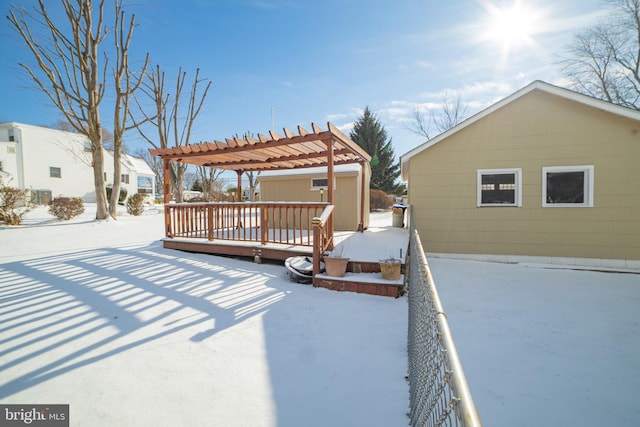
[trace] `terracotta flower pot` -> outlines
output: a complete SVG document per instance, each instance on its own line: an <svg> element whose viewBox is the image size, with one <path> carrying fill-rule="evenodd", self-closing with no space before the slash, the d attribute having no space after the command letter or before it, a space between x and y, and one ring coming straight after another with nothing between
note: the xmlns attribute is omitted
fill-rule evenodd
<svg viewBox="0 0 640 427"><path fill-rule="evenodd" d="M343 277L346 271L349 258L339 257L329 257L324 257L325 269L325 273L329 276L339 277Z"/></svg>

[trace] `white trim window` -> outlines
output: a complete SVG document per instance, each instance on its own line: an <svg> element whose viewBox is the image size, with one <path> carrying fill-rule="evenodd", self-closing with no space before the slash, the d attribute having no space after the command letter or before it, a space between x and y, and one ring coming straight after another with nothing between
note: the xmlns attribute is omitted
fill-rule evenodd
<svg viewBox="0 0 640 427"><path fill-rule="evenodd" d="M543 167L542 172L542 207L594 207L594 165L582 165L580 166L565 166Z"/></svg>
<svg viewBox="0 0 640 427"><path fill-rule="evenodd" d="M522 207L521 180L522 171L519 167L509 169L481 169L477 170L477 207L490 206L501 206Z"/></svg>
<svg viewBox="0 0 640 427"><path fill-rule="evenodd" d="M328 178L311 178L311 191L328 190ZM335 191L336 187L336 181L334 176L333 188Z"/></svg>
<svg viewBox="0 0 640 427"><path fill-rule="evenodd" d="M49 167L50 173L50 177L55 178L61 178L61 168L59 167Z"/></svg>

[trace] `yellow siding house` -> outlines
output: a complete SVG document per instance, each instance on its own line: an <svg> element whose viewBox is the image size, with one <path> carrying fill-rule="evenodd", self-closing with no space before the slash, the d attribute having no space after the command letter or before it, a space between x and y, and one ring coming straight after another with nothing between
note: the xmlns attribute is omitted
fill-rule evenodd
<svg viewBox="0 0 640 427"><path fill-rule="evenodd" d="M413 210L413 218L426 250L432 254L463 254L480 259L517 260L599 266L640 268L640 112L618 106L536 80L527 86L454 127L401 156L402 177L408 184L408 198Z"/></svg>

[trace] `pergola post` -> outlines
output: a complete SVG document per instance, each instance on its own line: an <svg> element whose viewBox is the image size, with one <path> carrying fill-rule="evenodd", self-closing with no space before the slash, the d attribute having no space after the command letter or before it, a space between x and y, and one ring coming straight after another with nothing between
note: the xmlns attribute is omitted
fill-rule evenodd
<svg viewBox="0 0 640 427"><path fill-rule="evenodd" d="M334 204L334 189L333 185L334 175L334 152L333 141L331 137L326 141L327 149L327 202L330 204Z"/></svg>
<svg viewBox="0 0 640 427"><path fill-rule="evenodd" d="M358 225L358 232L364 232L364 226L365 206L366 176L365 178L366 172L366 164L363 162L359 162L361 169L361 174L360 209L360 221Z"/></svg>
<svg viewBox="0 0 640 427"><path fill-rule="evenodd" d="M237 176L237 192L236 201L241 203L242 199L242 179L241 179L243 172L243 170L236 170Z"/></svg>
<svg viewBox="0 0 640 427"><path fill-rule="evenodd" d="M165 206L170 203L170 199L170 163L170 159L164 159L163 164L163 197ZM171 236L170 213L166 206L164 209L165 233L166 238Z"/></svg>

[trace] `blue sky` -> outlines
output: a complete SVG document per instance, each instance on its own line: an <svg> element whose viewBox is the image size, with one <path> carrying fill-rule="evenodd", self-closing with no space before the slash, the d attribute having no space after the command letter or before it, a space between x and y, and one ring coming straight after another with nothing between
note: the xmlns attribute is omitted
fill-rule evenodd
<svg viewBox="0 0 640 427"><path fill-rule="evenodd" d="M248 132L265 134L271 129L272 117L277 132L300 125L308 129L314 121L323 127L330 121L347 133L366 105L376 114L392 139L396 157L425 141L405 129L415 109L438 112L445 92L451 97L460 96L472 114L537 79L560 85L564 83L557 61L573 34L602 17L604 6L601 0L383 0L125 0L125 11L136 14L138 24L133 41L132 60L140 61L146 52L151 53L151 64L160 64L166 70L169 88L180 65L192 77L196 69L213 83L195 129L192 142L225 138ZM45 98L31 87L16 64L32 60L4 18L0 30L0 50L4 59L0 65L0 122L14 121L38 125L50 125L62 116ZM134 132L126 137L131 152L148 147ZM17 0L8 2L3 0L0 5L3 18L8 14L9 4L28 6L36 1ZM507 18L507 25L498 19L515 5L522 13ZM108 129L111 106L107 100L101 110Z"/></svg>

